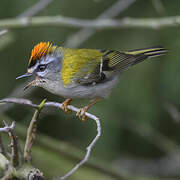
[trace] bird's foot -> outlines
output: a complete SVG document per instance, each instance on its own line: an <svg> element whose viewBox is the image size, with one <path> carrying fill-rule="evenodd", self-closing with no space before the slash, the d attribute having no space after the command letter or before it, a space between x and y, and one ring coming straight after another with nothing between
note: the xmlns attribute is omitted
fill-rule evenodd
<svg viewBox="0 0 180 180"><path fill-rule="evenodd" d="M79 119L81 119L83 121L85 121L87 119L86 112L88 111L89 107L90 106L86 106L84 107L79 109L79 110L76 114L77 117L78 115Z"/></svg>
<svg viewBox="0 0 180 180"><path fill-rule="evenodd" d="M69 98L67 99L62 103L62 107L61 107L63 111L67 113L71 113L73 111L71 110L66 106L70 105L70 102L73 100Z"/></svg>
<svg viewBox="0 0 180 180"><path fill-rule="evenodd" d="M97 103L101 98L97 98L93 100L92 103L91 103L88 105L82 108L80 108L80 109L76 114L77 117L78 115L79 119L82 119L80 120L85 121L87 118L86 113L90 107Z"/></svg>

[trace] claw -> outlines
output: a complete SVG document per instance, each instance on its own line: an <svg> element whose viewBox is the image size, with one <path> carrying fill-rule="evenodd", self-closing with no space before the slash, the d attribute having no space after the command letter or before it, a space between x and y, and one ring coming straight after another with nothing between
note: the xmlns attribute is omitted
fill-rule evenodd
<svg viewBox="0 0 180 180"><path fill-rule="evenodd" d="M81 119L83 121L85 121L87 118L87 116L85 115L89 108L98 102L101 98L96 98L92 103L82 108L80 108L80 109L76 114L77 117L78 115L79 119Z"/></svg>
<svg viewBox="0 0 180 180"><path fill-rule="evenodd" d="M77 117L78 115L79 119L81 119L83 121L85 121L87 118L88 117L84 114L88 111L89 107L90 106L86 106L82 108L80 108L80 109L76 114Z"/></svg>
<svg viewBox="0 0 180 180"><path fill-rule="evenodd" d="M62 103L62 107L61 107L63 111L67 113L71 113L72 111L70 109L69 110L67 106L71 104L69 103L73 100L69 98L67 99Z"/></svg>

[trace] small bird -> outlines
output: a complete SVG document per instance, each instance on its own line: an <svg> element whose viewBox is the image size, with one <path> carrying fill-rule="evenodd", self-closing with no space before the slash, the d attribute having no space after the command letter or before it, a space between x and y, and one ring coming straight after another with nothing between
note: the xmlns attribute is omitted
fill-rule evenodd
<svg viewBox="0 0 180 180"><path fill-rule="evenodd" d="M85 113L87 112L89 108L99 101L100 99L108 96L111 92L113 87L118 83L121 73L125 70L134 65L152 57L160 56L165 54L168 51L162 47L155 47L135 50L127 51L106 50L90 49L73 49L56 46L49 42L39 42L32 50L26 74L18 77L16 79L33 76L34 80L28 84L25 88L26 89L32 86L38 86L43 88L54 94L62 96L67 98L62 105L64 111L67 112L69 111L67 107L73 99L80 98L85 99L89 99L93 100L90 104L81 109L77 114L82 120L86 119Z"/></svg>

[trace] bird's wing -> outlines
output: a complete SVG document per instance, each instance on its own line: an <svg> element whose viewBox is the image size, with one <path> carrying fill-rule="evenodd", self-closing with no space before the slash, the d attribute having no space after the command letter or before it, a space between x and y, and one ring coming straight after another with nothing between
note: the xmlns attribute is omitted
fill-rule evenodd
<svg viewBox="0 0 180 180"><path fill-rule="evenodd" d="M100 70L99 65L100 67L102 54L99 50L89 49L65 49L64 51L64 55L62 63L62 70L61 74L64 86L68 86L74 84L91 84L91 83L100 81L101 77Z"/></svg>
<svg viewBox="0 0 180 180"><path fill-rule="evenodd" d="M76 73L73 79L75 82L80 84L87 85L94 83L100 83L105 81L103 80L108 80L111 75L115 72L121 72L121 71L126 69L135 62L140 61L145 58L144 55L139 56L126 53L117 51L112 51L106 50L108 51L96 50L94 52L90 51L92 53L85 54L78 53L82 55L83 56L74 57L74 59L79 59L81 63L84 61L86 62L82 68ZM93 53L98 52L96 55Z"/></svg>
<svg viewBox="0 0 180 180"><path fill-rule="evenodd" d="M62 77L65 86L72 83L72 82L87 85L94 83L100 83L105 81L103 80L108 80L109 77L115 73L113 72L121 72L127 69L131 66L136 64L144 60L149 57L157 56L162 55L165 53L165 49L160 47L153 47L155 48L150 48L142 49L131 51L124 52L118 51L103 50L85 49L67 49L68 52L64 53L64 57L62 71Z"/></svg>

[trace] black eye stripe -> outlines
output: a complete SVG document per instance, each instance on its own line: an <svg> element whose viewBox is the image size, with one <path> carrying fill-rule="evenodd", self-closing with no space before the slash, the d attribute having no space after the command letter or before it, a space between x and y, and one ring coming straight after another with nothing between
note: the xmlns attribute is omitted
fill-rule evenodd
<svg viewBox="0 0 180 180"><path fill-rule="evenodd" d="M30 61L32 62L28 65L28 68L30 68L34 66L36 66L34 65L38 62L34 61Z"/></svg>

